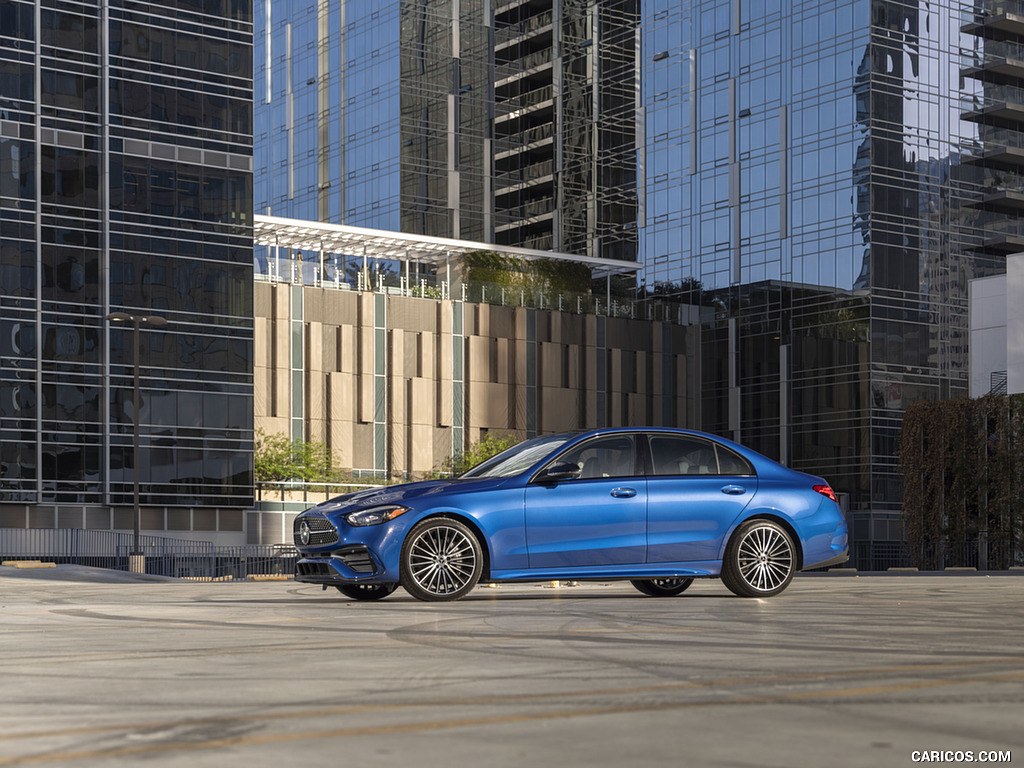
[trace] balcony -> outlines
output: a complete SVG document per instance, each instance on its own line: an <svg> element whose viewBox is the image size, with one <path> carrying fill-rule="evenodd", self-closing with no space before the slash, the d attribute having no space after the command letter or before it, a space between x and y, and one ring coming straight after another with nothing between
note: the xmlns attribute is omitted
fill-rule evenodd
<svg viewBox="0 0 1024 768"><path fill-rule="evenodd" d="M981 0L963 11L961 31L991 40L1004 40L1024 36L1024 0Z"/></svg>
<svg viewBox="0 0 1024 768"><path fill-rule="evenodd" d="M988 82L1001 83L1014 83L1024 80L1024 46L1017 43L1001 41L987 41L984 46L984 50L972 52L963 57L961 75Z"/></svg>
<svg viewBox="0 0 1024 768"><path fill-rule="evenodd" d="M963 108L961 118L968 121L1005 128L1019 128L1024 121L1024 88L1010 85L987 86L982 93L960 98Z"/></svg>
<svg viewBox="0 0 1024 768"><path fill-rule="evenodd" d="M500 135L513 135L533 127L552 122L554 118L554 107L553 88L549 86L522 96L525 102L519 107L504 114L496 115L494 121L495 131ZM541 92L546 92L547 98L542 100L525 99L532 94L544 95Z"/></svg>
<svg viewBox="0 0 1024 768"><path fill-rule="evenodd" d="M504 52L533 38L544 36L548 37L553 30L553 13L549 11L520 22L501 27L495 27L495 52Z"/></svg>
<svg viewBox="0 0 1024 768"><path fill-rule="evenodd" d="M1024 210L1024 174L1013 172L993 174L984 179L977 199L965 203L966 206L997 212L1020 215ZM989 226L986 230L991 231L993 227Z"/></svg>
<svg viewBox="0 0 1024 768"><path fill-rule="evenodd" d="M1024 134L1018 131L998 129L986 129L973 144L961 148L961 164L966 165L973 165L1014 171L1024 167Z"/></svg>
<svg viewBox="0 0 1024 768"><path fill-rule="evenodd" d="M553 60L553 48L546 48L509 62L496 65L495 70L495 90L499 89L517 79L529 76L533 72L551 68Z"/></svg>
<svg viewBox="0 0 1024 768"><path fill-rule="evenodd" d="M980 252L996 255L1007 255L1024 251L1024 220L1017 218L999 218L978 223L984 230L984 239L974 250Z"/></svg>
<svg viewBox="0 0 1024 768"><path fill-rule="evenodd" d="M502 164L507 169L513 161L523 155L538 154L550 154L555 132L553 123L546 123L505 137L496 139L494 145L496 167Z"/></svg>
<svg viewBox="0 0 1024 768"><path fill-rule="evenodd" d="M495 197L532 190L554 183L554 161L550 159L543 162L528 166L524 168L497 174L495 181Z"/></svg>
<svg viewBox="0 0 1024 768"><path fill-rule="evenodd" d="M496 210L496 216L500 219L506 219L506 223L502 223L495 227L495 233L510 233L515 230L542 224L549 224L554 218L554 196L550 195L504 210Z"/></svg>

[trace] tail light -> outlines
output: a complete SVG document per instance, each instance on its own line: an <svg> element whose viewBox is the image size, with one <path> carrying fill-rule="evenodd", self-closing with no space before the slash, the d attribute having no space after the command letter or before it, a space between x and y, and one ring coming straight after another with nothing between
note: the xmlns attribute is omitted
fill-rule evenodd
<svg viewBox="0 0 1024 768"><path fill-rule="evenodd" d="M827 497L838 504L838 500L834 491L829 485L814 485L813 490Z"/></svg>

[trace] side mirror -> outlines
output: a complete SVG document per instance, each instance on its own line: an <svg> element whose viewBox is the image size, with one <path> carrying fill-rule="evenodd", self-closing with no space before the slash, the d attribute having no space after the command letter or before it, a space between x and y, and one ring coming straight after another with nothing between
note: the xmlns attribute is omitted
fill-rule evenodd
<svg viewBox="0 0 1024 768"><path fill-rule="evenodd" d="M558 462L549 466L540 472L536 477L535 482L540 483L554 483L565 480L579 478L581 470L575 463L569 462Z"/></svg>

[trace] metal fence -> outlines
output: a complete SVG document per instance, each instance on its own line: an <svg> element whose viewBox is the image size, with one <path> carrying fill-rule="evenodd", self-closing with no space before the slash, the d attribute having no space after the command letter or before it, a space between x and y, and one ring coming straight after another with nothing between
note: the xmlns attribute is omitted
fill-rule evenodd
<svg viewBox="0 0 1024 768"><path fill-rule="evenodd" d="M288 576L294 573L297 551L290 545L256 546L219 546L208 542L144 535L139 538L140 549L145 556L146 574L189 579L248 579L263 576ZM0 561L35 560L127 571L134 546L133 533L75 529L20 529L0 528Z"/></svg>
<svg viewBox="0 0 1024 768"><path fill-rule="evenodd" d="M856 567L860 571L884 571L890 568L904 568L915 567L921 570L943 570L947 568L975 568L979 570L1006 570L1012 567L1024 567L1024 542L975 540L970 542L868 542L852 544L848 567Z"/></svg>
<svg viewBox="0 0 1024 768"><path fill-rule="evenodd" d="M143 535L139 539L147 574L202 580L252 579L262 577L285 577L294 574L298 552L293 546L285 544L266 546L219 546L208 542ZM883 571L893 568L915 567L923 571L961 567L995 571L1024 566L1024 542L978 540L971 542L932 542L924 543L878 542L854 543L847 566L862 571ZM127 571L133 546L133 533L75 529L22 529L0 528L0 561L38 560Z"/></svg>

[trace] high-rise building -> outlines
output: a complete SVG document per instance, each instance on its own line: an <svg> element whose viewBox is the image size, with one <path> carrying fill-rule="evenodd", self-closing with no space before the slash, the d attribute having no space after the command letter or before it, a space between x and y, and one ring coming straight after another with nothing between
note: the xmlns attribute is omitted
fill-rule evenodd
<svg viewBox="0 0 1024 768"><path fill-rule="evenodd" d="M635 260L637 254L639 83L637 66L640 48L638 1L634 0L519 0L494 3L494 174L495 242L558 250L596 257Z"/></svg>
<svg viewBox="0 0 1024 768"><path fill-rule="evenodd" d="M767 0L763 2L654 0L643 4L646 189L643 251L649 292L677 296L705 308L702 330L702 427L741 441L798 469L825 475L848 500L855 542L891 541L900 539L896 440L905 406L916 400L954 397L967 391L967 280L1001 271L1018 234L1021 92L1019 61L1012 61L1021 29L1012 4L873 0Z"/></svg>
<svg viewBox="0 0 1024 768"><path fill-rule="evenodd" d="M241 531L242 510L252 502L252 58L252 7L241 0L170 0L166 2L84 2L0 0L0 463L0 527L132 528L133 473L139 465L143 530ZM163 317L168 325L140 328L141 409L133 408L133 329L106 320L110 313ZM139 422L141 449L135 456L132 427Z"/></svg>
<svg viewBox="0 0 1024 768"><path fill-rule="evenodd" d="M356 0L331 4L309 0L257 0L255 54L256 212L270 215L635 261L637 250L638 180L637 151L639 19L636 0L389 0L372 4Z"/></svg>

